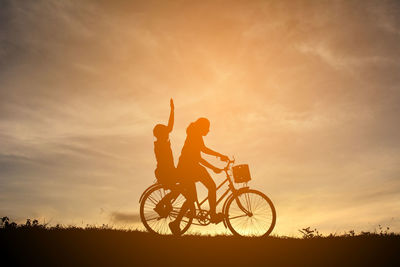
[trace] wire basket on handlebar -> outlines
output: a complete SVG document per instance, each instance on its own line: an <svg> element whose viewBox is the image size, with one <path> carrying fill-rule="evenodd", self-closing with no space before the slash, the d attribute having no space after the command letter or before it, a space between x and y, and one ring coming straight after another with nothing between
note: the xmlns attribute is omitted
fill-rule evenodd
<svg viewBox="0 0 400 267"><path fill-rule="evenodd" d="M232 167L232 170L235 183L244 183L250 181L251 179L249 168L250 167L246 164L240 164L242 165L237 165Z"/></svg>

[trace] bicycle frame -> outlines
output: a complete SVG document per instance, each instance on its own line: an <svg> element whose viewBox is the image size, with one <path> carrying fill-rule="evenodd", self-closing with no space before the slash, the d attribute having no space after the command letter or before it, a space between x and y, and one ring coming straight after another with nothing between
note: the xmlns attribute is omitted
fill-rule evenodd
<svg viewBox="0 0 400 267"><path fill-rule="evenodd" d="M230 187L216 200L216 204L218 207L218 205L225 197L230 192L234 193L236 190L234 187L232 183L231 182L228 186ZM201 209L201 205L205 203L208 199L208 197L206 197L200 202L199 203L198 199L196 199L196 203L199 209ZM230 177L228 177L216 188L216 192L218 192L218 191L223 185L229 181L230 181Z"/></svg>
<svg viewBox="0 0 400 267"><path fill-rule="evenodd" d="M230 170L230 165L234 163L235 160L229 160L226 167L225 166L224 171L226 175L226 179L220 183L216 189L216 192L225 184L228 182L228 188L216 201L216 206L231 192L234 197L236 197L237 191L239 191L239 190L235 188L232 178L228 171ZM204 197L206 198L199 202L197 197L195 204L196 203L198 209L201 210L201 205L205 203L208 199L208 197ZM250 214L251 212L245 209L238 199L237 197L236 199L235 199L240 209L247 214Z"/></svg>
<svg viewBox="0 0 400 267"><path fill-rule="evenodd" d="M250 177L242 179L240 167L238 166L238 176L236 176L236 167L232 167L235 160L229 160L223 171L227 177L215 188L215 194L219 191L219 196L216 200L216 207L223 201L222 212L219 214L225 227L229 229L235 236L268 236L274 228L276 221L276 212L272 201L263 193L257 190L250 189L246 183L235 187L234 183L237 181L249 181ZM167 186L160 183L156 183L147 188L140 198L140 218L147 230L152 233L161 234L168 234L168 226L179 219L184 223L180 234L185 233L189 229L190 225L206 226L213 222L220 223L210 216L210 210L201 206L210 198L206 197L200 202L197 196L193 202L193 196L187 195L193 192L185 192L185 190L191 191L195 188L185 188L185 184L178 183L174 186ZM247 220L246 217L251 217L255 216L255 220ZM183 204L187 204L185 210L182 209ZM174 232L174 229L170 229L173 234L179 234ZM146 214L152 214L153 216L146 216ZM239 217L245 217L238 221ZM155 222L149 224L150 220ZM227 184L227 188L223 186ZM257 207L261 206L261 210Z"/></svg>

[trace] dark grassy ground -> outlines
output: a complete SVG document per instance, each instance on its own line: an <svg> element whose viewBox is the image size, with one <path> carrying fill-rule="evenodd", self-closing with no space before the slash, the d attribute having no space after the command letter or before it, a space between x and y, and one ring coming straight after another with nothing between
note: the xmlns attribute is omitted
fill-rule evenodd
<svg viewBox="0 0 400 267"><path fill-rule="evenodd" d="M35 266L39 265L66 266L88 265L127 266L219 266L223 265L240 266L400 266L400 236L392 234L367 234L352 236L330 237L319 237L304 239L271 237L262 239L238 238L227 236L208 237L204 236L185 236L178 238L170 236L155 236L142 232L105 229L55 228L33 227L0 228L1 252L1 260L4 264L9 259L11 264L6 266L26 265Z"/></svg>

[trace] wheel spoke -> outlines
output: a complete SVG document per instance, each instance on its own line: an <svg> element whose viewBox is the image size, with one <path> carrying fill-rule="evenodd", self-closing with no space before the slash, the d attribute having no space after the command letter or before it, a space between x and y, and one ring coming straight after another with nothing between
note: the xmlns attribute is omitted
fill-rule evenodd
<svg viewBox="0 0 400 267"><path fill-rule="evenodd" d="M150 195L148 198L155 206L158 202L154 197Z"/></svg>
<svg viewBox="0 0 400 267"><path fill-rule="evenodd" d="M244 217L248 217L248 215L244 214L245 215L241 215L230 217L229 218L230 220Z"/></svg>
<svg viewBox="0 0 400 267"><path fill-rule="evenodd" d="M146 217L146 220L147 222L159 219L161 217L157 216L159 217L155 217L148 219Z"/></svg>

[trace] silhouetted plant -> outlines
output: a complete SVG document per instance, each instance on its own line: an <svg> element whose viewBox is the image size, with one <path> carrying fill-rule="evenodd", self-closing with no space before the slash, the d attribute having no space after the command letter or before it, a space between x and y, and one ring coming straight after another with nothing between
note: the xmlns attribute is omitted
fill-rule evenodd
<svg viewBox="0 0 400 267"><path fill-rule="evenodd" d="M329 238L333 238L337 236L337 234L335 233L330 233L327 237Z"/></svg>
<svg viewBox="0 0 400 267"><path fill-rule="evenodd" d="M351 230L347 233L346 231L344 234L345 237L354 237L356 234L354 230Z"/></svg>
<svg viewBox="0 0 400 267"><path fill-rule="evenodd" d="M303 238L306 239L314 238L318 237L322 237L322 234L319 233L317 229L311 230L313 229L309 229L312 227L306 227L308 228L304 228L298 231L301 232L303 234Z"/></svg>
<svg viewBox="0 0 400 267"><path fill-rule="evenodd" d="M7 217L2 217L1 222L1 227L6 228L8 227L9 223L9 218Z"/></svg>
<svg viewBox="0 0 400 267"><path fill-rule="evenodd" d="M113 229L113 227L108 225L109 224L103 224L101 227L101 229Z"/></svg>
<svg viewBox="0 0 400 267"><path fill-rule="evenodd" d="M368 231L364 232L366 231L361 231L360 235L365 236L369 236L374 234Z"/></svg>
<svg viewBox="0 0 400 267"><path fill-rule="evenodd" d="M38 228L45 229L47 225L48 224L40 224L38 220L36 219L30 220L32 219L27 219L25 224L24 225L20 225L19 227L24 228Z"/></svg>
<svg viewBox="0 0 400 267"><path fill-rule="evenodd" d="M55 224L57 225L51 228L55 229L61 229L64 227L60 224Z"/></svg>
<svg viewBox="0 0 400 267"><path fill-rule="evenodd" d="M14 222L10 222L9 218L5 216L6 217L2 217L1 222L1 228L8 229L12 229L17 227L17 224Z"/></svg>
<svg viewBox="0 0 400 267"><path fill-rule="evenodd" d="M378 226L379 230L379 235L384 236L386 236L390 234L389 232L390 228L389 227L383 228L385 227L381 227L383 226L379 224Z"/></svg>
<svg viewBox="0 0 400 267"><path fill-rule="evenodd" d="M27 219L25 224L18 224L10 221L9 217L5 216L0 218L0 230L27 229L27 230L34 229L54 230L83 231L87 230L98 231L106 231L110 230L117 231L124 231L129 232L135 230L124 230L114 229L112 225L104 224L100 226L93 224L86 224L86 227L78 227L74 225L69 225L65 226L61 224L56 224L58 225L48 227L48 224L40 224L37 219ZM362 231L358 234L353 230L348 231L343 234L338 235L334 233L324 236L315 228L308 227L298 230L303 235L302 239L322 238L349 237L347 238L359 236L364 237L375 237L380 236L385 237L398 236L398 234L391 232L389 227L383 227L382 225L378 225L378 229L373 232L366 231ZM195 233L191 236L204 236L199 233ZM289 238L282 236L274 236L274 238Z"/></svg>
<svg viewBox="0 0 400 267"><path fill-rule="evenodd" d="M18 224L14 222L10 222L10 221L9 217L5 216L6 217L2 217L0 223L0 228L6 229L25 228L39 228L46 229L47 225L48 224L40 224L38 220L37 219L31 220L32 219L27 219L25 224L22 224L18 225Z"/></svg>

